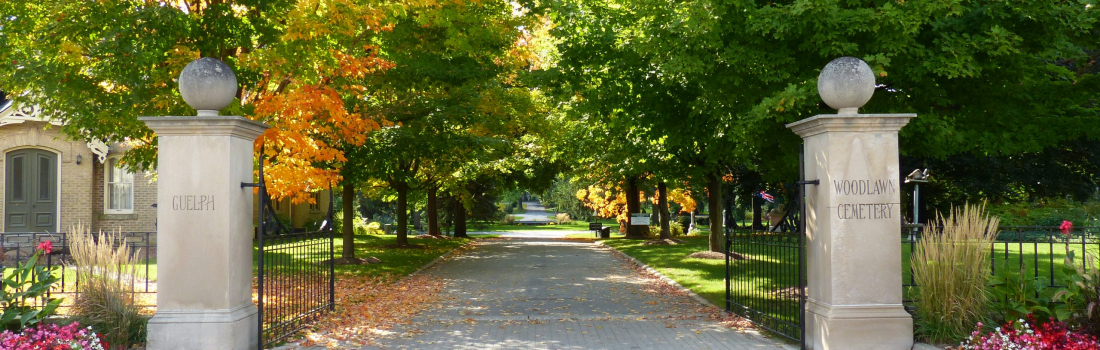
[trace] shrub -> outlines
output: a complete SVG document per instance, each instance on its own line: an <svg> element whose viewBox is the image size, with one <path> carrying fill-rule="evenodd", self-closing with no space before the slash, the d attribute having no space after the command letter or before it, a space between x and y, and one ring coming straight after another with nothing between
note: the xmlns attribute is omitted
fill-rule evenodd
<svg viewBox="0 0 1100 350"><path fill-rule="evenodd" d="M0 348L14 350L104 350L107 346L90 327L80 328L79 323L73 323L66 326L59 326L55 324L42 324L35 327L24 329L20 334L7 331L0 333Z"/></svg>
<svg viewBox="0 0 1100 350"><path fill-rule="evenodd" d="M1002 263L997 265L996 274L990 277L988 290L990 299L989 308L990 314L997 323L1004 323L1031 315L1044 319L1052 316L1051 301L1046 292L1046 279L1028 272L1026 266L1014 266Z"/></svg>
<svg viewBox="0 0 1100 350"><path fill-rule="evenodd" d="M1053 300L1062 303L1056 308L1059 320L1069 320L1080 330L1094 335L1100 332L1100 270L1097 265L1097 256L1084 252L1083 257L1083 265L1075 261L1075 251L1069 251L1062 269L1063 275L1067 280L1062 283L1066 286L1054 294Z"/></svg>
<svg viewBox="0 0 1100 350"><path fill-rule="evenodd" d="M1070 332L1064 324L1052 320L1032 329L1031 324L1035 323L1034 318L1029 318L1030 322L1020 319L1015 322L1010 322L1002 327L998 327L992 332L983 335L980 329L983 325L977 322L977 328L969 336L959 349L976 350L1026 349L1031 350L1100 350L1100 345L1094 337L1079 333Z"/></svg>
<svg viewBox="0 0 1100 350"><path fill-rule="evenodd" d="M670 233L672 237L678 237L683 235L684 233L684 229L681 223L677 221L672 221L674 222L670 222Z"/></svg>
<svg viewBox="0 0 1100 350"><path fill-rule="evenodd" d="M384 233L381 228L381 224L378 222L370 222L363 227L364 231L370 234L380 235L384 234Z"/></svg>
<svg viewBox="0 0 1100 350"><path fill-rule="evenodd" d="M516 223L516 217L511 215L507 215L501 222L501 224L508 225L515 225Z"/></svg>
<svg viewBox="0 0 1100 350"><path fill-rule="evenodd" d="M684 233L683 227L681 226L679 222L671 221L669 224L671 237L678 237L683 235ZM648 226L648 230L649 234L648 237L653 238L660 238L660 224L656 225L652 225Z"/></svg>
<svg viewBox="0 0 1100 350"><path fill-rule="evenodd" d="M914 280L918 286L916 295L915 322L918 333L927 340L934 342L953 342L965 337L971 326L986 317L986 308L989 299L985 288L990 277L989 248L996 235L998 224L998 218L986 215L984 205L952 209L949 217L937 216L937 223L926 228L921 239L917 244L911 258Z"/></svg>
<svg viewBox="0 0 1100 350"><path fill-rule="evenodd" d="M556 223L559 224L569 224L573 222L573 220L572 219L568 213L557 213L556 216Z"/></svg>
<svg viewBox="0 0 1100 350"><path fill-rule="evenodd" d="M54 314L63 299L51 298L46 300L46 294L59 279L53 273L57 267L48 269L44 266L37 264L38 258L43 254L49 254L52 249L52 244L49 240L41 243L27 262L19 264L9 273L3 276L3 283L0 287L0 306L3 312L0 316L0 323L5 329L18 330L30 325L36 324L46 317ZM35 307L36 301L46 301L42 308Z"/></svg>
<svg viewBox="0 0 1100 350"><path fill-rule="evenodd" d="M71 251L78 285L81 287L72 309L74 317L77 321L90 326L105 337L107 341L123 348L128 348L130 344L144 341L147 318L139 313L140 309L136 306L133 298L136 284L142 280L141 271L135 263L136 257L118 234L103 234L95 235L83 227L78 226L69 234ZM119 242L116 248L114 242Z"/></svg>
<svg viewBox="0 0 1100 350"><path fill-rule="evenodd" d="M342 228L344 223L343 216L343 211L338 208L333 214L333 225L335 232L339 233L342 232ZM363 218L357 214L353 214L356 216L353 219L353 230L357 235L359 232L359 227L365 226L367 224ZM290 229L290 226L286 226L286 228Z"/></svg>
<svg viewBox="0 0 1100 350"><path fill-rule="evenodd" d="M685 228L690 227L691 220L690 216L682 215L678 215L680 216L676 216L676 222L682 227L680 228Z"/></svg>

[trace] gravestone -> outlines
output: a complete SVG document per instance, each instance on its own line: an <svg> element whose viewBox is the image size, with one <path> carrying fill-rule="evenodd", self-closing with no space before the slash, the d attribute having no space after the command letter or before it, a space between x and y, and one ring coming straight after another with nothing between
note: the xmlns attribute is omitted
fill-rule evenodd
<svg viewBox="0 0 1100 350"><path fill-rule="evenodd" d="M198 111L198 116L140 117L157 135L159 147L158 160L158 282L157 311L148 323L148 350L218 349L255 349L258 344L257 308L252 301L253 190L240 185L253 182L253 142L268 126L238 116L218 116L219 111L232 102L236 89L236 80L230 68L216 59L202 58L189 64L182 72L179 81L181 93L187 103Z"/></svg>
<svg viewBox="0 0 1100 350"><path fill-rule="evenodd" d="M871 98L875 88L874 74L864 61L851 57L843 57L830 62L821 72L818 83L819 93L828 105L840 111L836 114L819 115L786 125L804 139L805 177L820 183L806 187L806 224L807 228L806 263L807 268L806 343L810 349L864 349L895 350L910 349L913 343L913 319L903 308L902 297L899 171L898 158L898 132L916 114L859 114L857 110Z"/></svg>

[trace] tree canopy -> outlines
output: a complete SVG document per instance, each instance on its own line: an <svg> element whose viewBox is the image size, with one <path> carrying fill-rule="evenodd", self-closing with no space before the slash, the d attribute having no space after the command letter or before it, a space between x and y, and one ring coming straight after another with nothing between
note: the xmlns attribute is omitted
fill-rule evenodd
<svg viewBox="0 0 1100 350"><path fill-rule="evenodd" d="M638 210L634 192L668 184L681 201L707 195L709 211L721 211L724 182L734 182L741 196L764 187L785 188L796 175L799 140L784 124L832 111L817 98L816 78L824 64L840 56L855 56L868 62L879 80L875 96L862 113L916 112L919 116L901 131L901 151L908 164L933 164L953 171L961 185L981 176L964 177L967 164L987 163L1008 169L1022 161L1049 160L1065 181L1096 183L1094 166L1074 161L1094 158L1090 147L1078 147L1100 139L1100 10L1092 0L994 2L962 0L928 2L887 0L691 1L665 0L433 1L334 0L50 1L11 0L0 3L0 75L0 88L20 103L32 103L65 122L64 131L74 137L135 144L125 161L137 169L154 165L155 137L136 116L193 114L178 95L175 80L183 66L197 57L219 57L236 71L240 85L236 103L223 112L263 121L273 126L258 142L273 195L308 200L307 192L340 184L385 187L387 191L425 191L473 205L473 188L497 187L478 182L547 188L556 178L572 181L576 189L598 188L604 203L623 195L627 211ZM956 186L975 193L1082 194L1072 188L1034 185L1029 173L1007 171L1006 187Z"/></svg>

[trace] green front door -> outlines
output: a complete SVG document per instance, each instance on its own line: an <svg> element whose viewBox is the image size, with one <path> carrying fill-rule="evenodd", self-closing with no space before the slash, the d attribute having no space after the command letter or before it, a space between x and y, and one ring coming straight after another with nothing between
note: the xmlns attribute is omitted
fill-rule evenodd
<svg viewBox="0 0 1100 350"><path fill-rule="evenodd" d="M5 161L4 232L53 232L57 231L58 185L58 169L57 154L39 149L23 149L6 153Z"/></svg>

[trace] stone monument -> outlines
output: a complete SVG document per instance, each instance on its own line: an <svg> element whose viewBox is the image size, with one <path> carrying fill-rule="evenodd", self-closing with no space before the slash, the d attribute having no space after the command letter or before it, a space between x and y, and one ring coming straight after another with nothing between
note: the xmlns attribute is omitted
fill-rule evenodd
<svg viewBox="0 0 1100 350"><path fill-rule="evenodd" d="M857 110L870 100L875 88L875 77L869 66L859 58L841 57L829 63L820 74L818 82L819 94L828 105L838 110L837 114L819 115L786 125L804 139L805 179L820 181L806 188L807 266L806 340L807 348L820 350L839 349L862 349L893 350L910 349L913 344L913 320L902 306L902 285L898 132L917 114L860 114Z"/></svg>
<svg viewBox="0 0 1100 350"><path fill-rule="evenodd" d="M158 162L158 282L157 311L148 324L148 346L149 350L188 349L255 349L258 344L257 308L252 301L253 190L240 184L253 182L253 141L266 129L266 125L237 116L219 116L219 112L232 102L237 89L236 78L229 67L217 59L203 57L188 64L181 73L179 80L180 92L186 102L198 111L197 116L147 117L138 118L157 133L159 147Z"/></svg>

